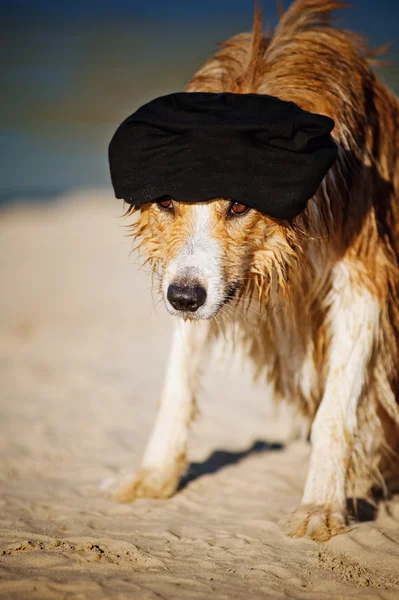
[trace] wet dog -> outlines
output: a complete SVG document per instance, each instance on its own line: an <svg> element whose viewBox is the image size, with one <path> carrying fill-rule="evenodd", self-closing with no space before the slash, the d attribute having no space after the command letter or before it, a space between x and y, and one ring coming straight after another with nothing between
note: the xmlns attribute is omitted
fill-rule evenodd
<svg viewBox="0 0 399 600"><path fill-rule="evenodd" d="M393 463L399 437L399 411L397 399L399 379L398 341L399 337L398 271L399 236L399 103L371 71L372 58L361 38L330 26L330 10L340 7L340 1L295 0L270 38L263 36L260 17L256 15L253 32L232 37L194 76L185 91L224 92L266 94L297 103L304 110L329 116L336 122L333 137L339 147L339 157L303 213L291 221L273 219L229 199L219 198L203 203L181 203L169 198L132 209L137 215L131 230L145 256L159 276L161 294L168 312L183 320L173 340L159 412L139 471L117 483L115 497L128 502L138 497L166 498L175 492L185 467L187 439L200 377L205 368L210 346L223 330L234 331L233 341L273 385L275 400L284 399L296 405L309 420L312 446L310 465L301 505L286 522L286 530L294 537L308 536L321 541L346 530L347 494L367 494L374 483L383 483Z"/></svg>

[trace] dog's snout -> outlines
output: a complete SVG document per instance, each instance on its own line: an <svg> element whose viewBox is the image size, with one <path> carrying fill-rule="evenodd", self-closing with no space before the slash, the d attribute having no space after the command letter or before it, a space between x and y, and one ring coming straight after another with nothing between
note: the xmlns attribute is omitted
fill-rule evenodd
<svg viewBox="0 0 399 600"><path fill-rule="evenodd" d="M185 284L186 285L174 283L174 284L169 285L167 292L167 298L168 300L175 310L194 312L205 303L207 294L205 288L198 284L191 285Z"/></svg>

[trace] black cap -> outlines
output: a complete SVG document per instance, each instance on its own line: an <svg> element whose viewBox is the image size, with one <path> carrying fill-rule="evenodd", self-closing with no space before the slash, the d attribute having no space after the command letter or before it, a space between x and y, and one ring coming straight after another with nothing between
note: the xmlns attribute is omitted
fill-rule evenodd
<svg viewBox="0 0 399 600"><path fill-rule="evenodd" d="M111 177L116 196L131 204L139 204L158 201L166 196L183 202L197 202L223 198L242 203L277 219L292 219L304 210L306 203L316 192L321 182L337 156L337 147L330 135L335 123L329 117L304 111L294 103L266 95L222 93L189 93L181 92L157 98L142 106L119 126L110 143L109 154Z"/></svg>

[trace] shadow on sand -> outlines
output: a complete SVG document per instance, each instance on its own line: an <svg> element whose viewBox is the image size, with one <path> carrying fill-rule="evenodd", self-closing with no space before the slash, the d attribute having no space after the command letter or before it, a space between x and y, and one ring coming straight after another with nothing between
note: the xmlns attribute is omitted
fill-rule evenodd
<svg viewBox="0 0 399 600"><path fill-rule="evenodd" d="M204 462L194 462L190 464L186 473L181 479L178 489L179 491L185 488L188 484L206 474L214 474L227 466L236 464L240 462L244 459L254 454L264 453L272 451L280 450L284 448L283 444L277 443L269 443L264 441L256 440L248 449L241 451L235 451L215 450Z"/></svg>
<svg viewBox="0 0 399 600"><path fill-rule="evenodd" d="M368 522L373 521L377 518L380 504L384 502L386 513L391 514L389 501L399 492L399 481L396 479L388 482L385 490L375 486L371 490L369 499L361 498L347 498L347 505L349 516L359 522Z"/></svg>
<svg viewBox="0 0 399 600"><path fill-rule="evenodd" d="M373 521L376 519L378 511L378 503L383 499L379 497L374 498L370 501L363 498L347 498L347 505L349 517L352 517L355 521L360 522L366 522Z"/></svg>
<svg viewBox="0 0 399 600"><path fill-rule="evenodd" d="M211 453L205 461L201 462L194 462L190 463L187 472L182 476L177 490L180 491L187 487L190 483L205 475L214 474L228 466L237 464L254 454L267 453L284 449L284 445L280 443L273 443L257 440L251 446L244 450L240 451L217 450ZM368 522L376 519L380 502L388 500L390 495L383 494L381 490L373 488L370 499L358 498L347 498L348 515L357 522Z"/></svg>

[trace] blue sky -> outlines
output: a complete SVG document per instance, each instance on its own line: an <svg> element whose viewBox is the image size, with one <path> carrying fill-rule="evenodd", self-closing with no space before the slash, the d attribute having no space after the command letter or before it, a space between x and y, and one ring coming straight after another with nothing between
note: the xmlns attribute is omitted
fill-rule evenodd
<svg viewBox="0 0 399 600"><path fill-rule="evenodd" d="M251 27L254 0L66 0L0 0L0 21L17 25L27 21L33 26L42 24L43 20L68 21L110 21L132 19L143 22L162 22L166 24L181 22L193 23L198 22L204 23L227 22L236 24L237 29L244 30ZM399 0L359 0L350 8L338 13L340 19L348 28L359 32L367 36L373 44L381 44L388 41L399 47ZM274 25L277 19L276 0L259 0L264 16L265 22ZM281 0L285 10L291 4L291 0Z"/></svg>
<svg viewBox="0 0 399 600"><path fill-rule="evenodd" d="M223 18L238 17L246 21L250 21L253 8L253 0L116 0L0 0L0 8L3 14L13 15L21 19L33 20L45 17L57 18L79 18L83 19L122 18L134 16L144 19L157 20L167 20L194 19L215 16ZM347 19L350 27L378 37L396 38L399 18L399 0L359 0L353 8L347 11ZM272 0L264 0L260 2L266 19L275 21L276 13L276 2ZM283 5L286 9L292 3L288 0L283 0Z"/></svg>

